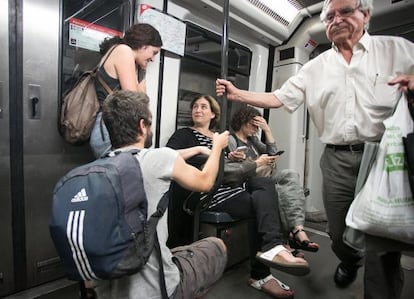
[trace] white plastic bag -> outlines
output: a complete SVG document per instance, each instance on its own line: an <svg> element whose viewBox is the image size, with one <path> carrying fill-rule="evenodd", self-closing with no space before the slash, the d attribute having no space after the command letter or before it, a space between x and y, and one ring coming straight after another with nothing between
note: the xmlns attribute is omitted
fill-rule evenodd
<svg viewBox="0 0 414 299"><path fill-rule="evenodd" d="M399 102L393 115L384 121L385 131L382 139L380 143L377 155L364 186L357 194L349 209L346 219L346 225L350 227L372 235L384 237L405 242L410 244L414 244L414 200L410 189L407 172L404 161L405 158L402 137L413 131L413 122L409 112L405 95L403 95Z"/></svg>

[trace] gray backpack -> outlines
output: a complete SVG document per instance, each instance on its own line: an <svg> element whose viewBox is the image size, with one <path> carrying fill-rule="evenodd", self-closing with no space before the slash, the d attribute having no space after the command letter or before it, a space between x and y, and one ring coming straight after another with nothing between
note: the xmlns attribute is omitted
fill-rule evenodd
<svg viewBox="0 0 414 299"><path fill-rule="evenodd" d="M135 156L138 150L132 150L128 152L115 151L113 156L107 156L73 169L59 180L54 188L53 195L52 213L49 224L51 236L59 255L63 262L65 272L69 279L81 281L99 279L112 279L133 274L141 270L154 250L159 258L161 287L164 292L164 275L160 249L156 231L157 224L168 206L169 192L165 194L159 202L156 212L147 220L147 200L144 188L142 175L139 163Z"/></svg>

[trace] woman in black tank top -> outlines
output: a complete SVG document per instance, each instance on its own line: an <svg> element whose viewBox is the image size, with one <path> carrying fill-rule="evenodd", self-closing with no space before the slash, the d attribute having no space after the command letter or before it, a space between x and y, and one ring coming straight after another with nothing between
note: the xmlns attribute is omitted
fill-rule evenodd
<svg viewBox="0 0 414 299"><path fill-rule="evenodd" d="M112 90L119 89L140 92L146 92L145 80L141 77L139 82L139 75L145 71L148 63L152 61L154 56L158 53L162 45L161 37L159 33L153 26L143 23L131 25L122 38L117 36L105 39L100 45L100 52L102 55L101 66L98 73L103 81ZM111 147L109 136L101 117L101 113L98 113L91 135L90 142L90 146L95 157L98 158L105 154ZM106 88L97 80L95 83L98 99L102 103L108 95L108 88Z"/></svg>

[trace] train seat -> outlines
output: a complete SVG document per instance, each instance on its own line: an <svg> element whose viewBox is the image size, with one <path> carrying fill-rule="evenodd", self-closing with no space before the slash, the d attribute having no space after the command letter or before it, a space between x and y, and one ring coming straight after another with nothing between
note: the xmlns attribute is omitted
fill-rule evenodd
<svg viewBox="0 0 414 299"><path fill-rule="evenodd" d="M249 237L250 232L253 227L253 219L237 219L232 217L227 213L223 212L201 211L199 219L199 229L201 237L214 236L222 239L226 244L228 252L228 257L227 268L240 263L249 258L249 253L250 249L249 242Z"/></svg>
<svg viewBox="0 0 414 299"><path fill-rule="evenodd" d="M188 197L183 206L185 212L193 217L193 241L210 236L221 238L225 243L227 247L228 257L227 268L228 268L245 260L249 257L249 239L248 235L252 227L252 219L238 219L231 216L225 212L218 212L208 211L207 209L212 197L210 194L200 200L200 193L193 193L192 196Z"/></svg>

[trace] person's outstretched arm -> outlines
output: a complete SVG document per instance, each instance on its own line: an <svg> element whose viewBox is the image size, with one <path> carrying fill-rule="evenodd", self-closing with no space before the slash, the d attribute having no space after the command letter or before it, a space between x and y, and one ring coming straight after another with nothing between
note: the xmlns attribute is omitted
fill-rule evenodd
<svg viewBox="0 0 414 299"><path fill-rule="evenodd" d="M199 192L208 192L214 185L219 169L219 163L222 150L227 146L229 132L226 131L220 134L215 133L213 137L213 144L210 155L202 170L200 170L186 163L182 156L178 155L174 166L172 179L186 189Z"/></svg>
<svg viewBox="0 0 414 299"><path fill-rule="evenodd" d="M277 108L282 106L283 104L273 93L267 92L268 93L262 92L253 92L245 90L242 90L234 86L230 81L222 79L216 79L216 93L218 97L222 96L226 92L227 99L241 102L249 104L253 106L265 108Z"/></svg>
<svg viewBox="0 0 414 299"><path fill-rule="evenodd" d="M208 147L204 146L194 146L189 148L183 149L179 149L177 150L180 154L183 159L186 160L197 155L200 155L209 156L211 151Z"/></svg>

